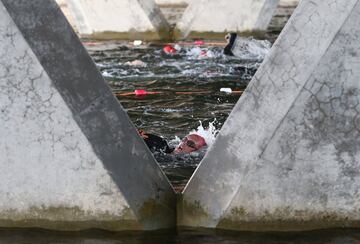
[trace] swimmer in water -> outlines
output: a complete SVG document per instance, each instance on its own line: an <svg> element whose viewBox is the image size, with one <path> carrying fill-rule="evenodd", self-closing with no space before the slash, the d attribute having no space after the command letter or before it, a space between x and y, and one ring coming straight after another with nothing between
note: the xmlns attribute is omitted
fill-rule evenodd
<svg viewBox="0 0 360 244"><path fill-rule="evenodd" d="M167 54L176 54L177 52L177 51L174 47L170 45L166 45L163 49L163 51Z"/></svg>
<svg viewBox="0 0 360 244"><path fill-rule="evenodd" d="M152 153L157 152L161 152L166 153L168 154L173 152L174 150L175 149L170 147L165 139L159 136L152 134L144 132L146 131L140 130L138 132L145 142L147 146L148 146Z"/></svg>
<svg viewBox="0 0 360 244"><path fill-rule="evenodd" d="M271 47L271 43L265 40L262 41L253 39L254 38L243 38L239 36L235 33L230 33L225 36L225 37L227 44L225 48L224 49L224 54L230 56L232 56L240 58L246 56L253 58L259 58L263 59L267 54L269 51Z"/></svg>
<svg viewBox="0 0 360 244"><path fill-rule="evenodd" d="M206 146L206 143L204 138L200 136L195 134L191 134L185 137L181 142L175 149L170 147L165 139L159 136L153 134L147 133L142 130L139 130L139 134L144 140L147 145L153 153L156 152L161 152L169 154L184 154L193 152L199 150L205 146Z"/></svg>
<svg viewBox="0 0 360 244"><path fill-rule="evenodd" d="M235 41L237 37L237 34L235 33L230 33L225 36L225 40L227 41L227 44L225 48L224 49L224 54L230 56L234 56L233 51Z"/></svg>
<svg viewBox="0 0 360 244"><path fill-rule="evenodd" d="M204 138L196 134L189 134L191 135L187 135L175 149L173 153L175 154L186 153L190 153L199 150L205 146L207 145Z"/></svg>

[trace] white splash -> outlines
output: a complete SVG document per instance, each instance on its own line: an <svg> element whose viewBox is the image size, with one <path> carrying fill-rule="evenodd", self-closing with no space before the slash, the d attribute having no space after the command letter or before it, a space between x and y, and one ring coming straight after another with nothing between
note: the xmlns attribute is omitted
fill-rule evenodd
<svg viewBox="0 0 360 244"><path fill-rule="evenodd" d="M169 145L173 147L177 147L181 142L181 139L177 136L175 136L175 138L170 140L169 143Z"/></svg>
<svg viewBox="0 0 360 244"><path fill-rule="evenodd" d="M125 62L125 65L129 66L138 67L146 67L147 65L147 64L140 60L133 60L135 61L131 61Z"/></svg>
<svg viewBox="0 0 360 244"><path fill-rule="evenodd" d="M199 47L194 47L187 51L187 55L189 56L196 57L200 56L200 55L202 51L203 50Z"/></svg>
<svg viewBox="0 0 360 244"><path fill-rule="evenodd" d="M213 51L208 48L192 47L194 48L188 49L186 55L191 59L204 59L215 58L217 56L214 51Z"/></svg>
<svg viewBox="0 0 360 244"><path fill-rule="evenodd" d="M259 58L260 59L264 59L265 57L269 52L271 48L271 43L268 41L261 41L253 39L253 40L249 42L248 48L248 52L253 55Z"/></svg>
<svg viewBox="0 0 360 244"><path fill-rule="evenodd" d="M216 119L213 120L215 121L210 122L208 128L204 128L201 121L200 122L199 120L200 124L197 128L197 129L191 131L189 134L196 134L203 137L204 138L207 145L210 146L214 143L216 137L219 131L219 130L216 129L215 125Z"/></svg>
<svg viewBox="0 0 360 244"><path fill-rule="evenodd" d="M102 76L107 77L108 77L112 78L113 76L111 73L105 70L105 71L102 72Z"/></svg>
<svg viewBox="0 0 360 244"><path fill-rule="evenodd" d="M242 59L257 59L261 60L265 58L265 57L269 52L271 48L271 44L269 41L265 40L257 40L253 38L248 38L238 37L235 43L232 51L235 56L236 57Z"/></svg>

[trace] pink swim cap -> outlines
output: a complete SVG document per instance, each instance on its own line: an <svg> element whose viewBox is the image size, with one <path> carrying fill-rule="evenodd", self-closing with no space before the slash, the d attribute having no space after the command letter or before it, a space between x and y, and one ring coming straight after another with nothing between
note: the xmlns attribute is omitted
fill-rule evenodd
<svg viewBox="0 0 360 244"><path fill-rule="evenodd" d="M199 150L200 149L205 146L206 146L206 143L204 138L198 135L194 134L190 134L184 138L180 144L175 150L174 152L177 153L188 153Z"/></svg>

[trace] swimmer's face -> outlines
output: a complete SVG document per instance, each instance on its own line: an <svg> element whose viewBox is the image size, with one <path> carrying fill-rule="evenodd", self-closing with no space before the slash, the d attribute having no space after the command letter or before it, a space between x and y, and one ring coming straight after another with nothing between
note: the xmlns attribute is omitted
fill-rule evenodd
<svg viewBox="0 0 360 244"><path fill-rule="evenodd" d="M228 44L230 42L231 34L230 33L226 35L225 38L225 39L227 42Z"/></svg>
<svg viewBox="0 0 360 244"><path fill-rule="evenodd" d="M206 145L206 143L203 137L194 134L190 134L192 135L189 135L182 140L180 144L174 151L175 154L180 153L190 153L196 151L200 149Z"/></svg>

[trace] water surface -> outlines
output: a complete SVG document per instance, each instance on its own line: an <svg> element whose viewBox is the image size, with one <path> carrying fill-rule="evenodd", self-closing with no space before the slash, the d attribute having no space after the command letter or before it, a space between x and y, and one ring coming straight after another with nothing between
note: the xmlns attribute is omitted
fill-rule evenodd
<svg viewBox="0 0 360 244"><path fill-rule="evenodd" d="M238 232L231 232L207 230L191 230L171 231L116 233L97 230L91 230L80 232L57 232L42 230L18 230L4 229L0 231L0 244L34 244L66 244L70 243L89 244L158 244L162 243L167 244L210 244L214 243L231 244L351 244L360 243L360 233L358 230L344 229L339 229L318 231L291 233L260 233Z"/></svg>

